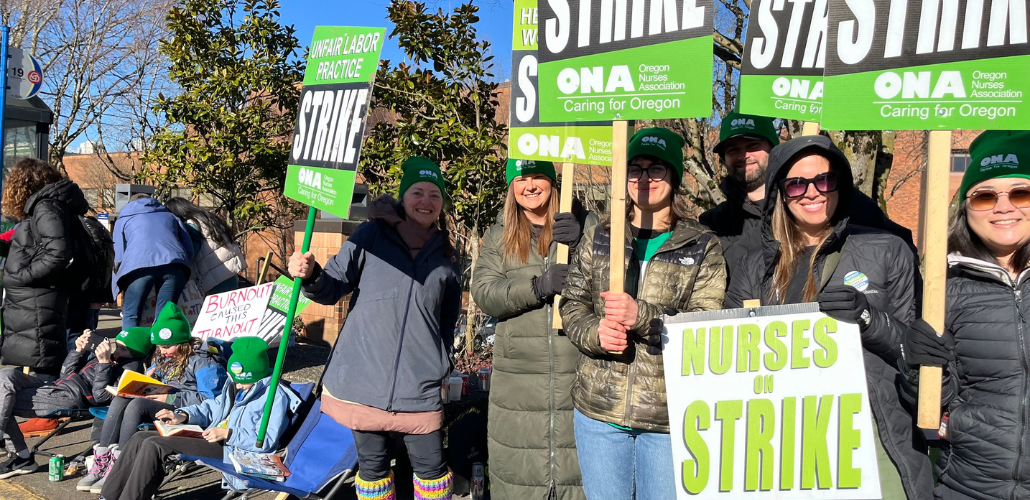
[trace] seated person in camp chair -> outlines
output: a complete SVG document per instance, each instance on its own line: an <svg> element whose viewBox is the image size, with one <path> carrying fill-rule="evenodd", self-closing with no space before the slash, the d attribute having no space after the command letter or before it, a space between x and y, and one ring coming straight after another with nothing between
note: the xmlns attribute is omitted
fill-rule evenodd
<svg viewBox="0 0 1030 500"><path fill-rule="evenodd" d="M224 463L231 464L229 456L235 450L269 453L277 450L279 438L288 424L287 414L291 401L298 397L280 385L277 389L268 422L264 444L259 450L255 445L272 371L269 363L267 342L255 337L242 337L233 342L233 352L228 361L229 371L234 383L226 384L221 394L202 403L173 410L161 410L156 417L165 422L179 424L193 424L205 429L203 438L166 436L150 431L136 433L122 450L121 459L115 463L102 488L101 498L109 500L149 500L157 491L165 475L164 461L167 456L181 453L190 455L224 459ZM242 484L230 477L224 477L223 487L244 488Z"/></svg>
<svg viewBox="0 0 1030 500"><path fill-rule="evenodd" d="M104 389L109 385L116 383L124 369L142 371L142 360L153 351L149 328L131 328L122 332L114 339L97 341L91 332L84 333L76 341L76 348L67 355L59 379L52 383L46 383L15 368L0 370L0 428L3 432L11 458L0 466L0 479L36 471L38 467L17 424L15 417L41 417L61 409L87 408L108 405L114 397Z"/></svg>

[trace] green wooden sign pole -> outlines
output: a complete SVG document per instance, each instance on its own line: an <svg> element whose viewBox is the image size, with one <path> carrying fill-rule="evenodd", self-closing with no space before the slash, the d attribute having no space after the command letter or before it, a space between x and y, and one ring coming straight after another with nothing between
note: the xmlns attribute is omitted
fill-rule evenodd
<svg viewBox="0 0 1030 500"><path fill-rule="evenodd" d="M282 367L289 342L300 293L302 278L298 277L294 279L289 306L287 310L286 321L278 349L276 361L268 388L271 393L267 395L257 435L256 447L261 450L264 442L271 410L274 402L274 398L281 376ZM303 240L300 253L306 253L309 249L316 217L316 208L310 206Z"/></svg>

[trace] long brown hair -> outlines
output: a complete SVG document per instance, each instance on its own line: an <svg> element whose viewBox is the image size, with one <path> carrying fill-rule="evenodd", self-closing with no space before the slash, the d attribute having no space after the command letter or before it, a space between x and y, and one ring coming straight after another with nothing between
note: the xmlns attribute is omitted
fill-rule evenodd
<svg viewBox="0 0 1030 500"><path fill-rule="evenodd" d="M175 353L170 357L165 357L161 355L160 350L155 350L154 357L155 355L156 372L161 374L161 377L165 382L172 379L181 380L188 366L189 360L197 351L200 347L201 341L195 338L187 342L177 344Z"/></svg>
<svg viewBox="0 0 1030 500"><path fill-rule="evenodd" d="M782 305L786 299L786 292L797 261L806 248L806 237L794 218L787 208L787 203L781 192L777 189L771 224L773 237L780 243L772 279L772 299ZM810 259L807 277L803 292L803 302L809 302L813 300L817 291L813 270L816 256L832 230L832 223L828 222L827 227Z"/></svg>
<svg viewBox="0 0 1030 500"><path fill-rule="evenodd" d="M15 163L4 180L2 206L3 214L20 220L25 217L25 206L30 198L46 185L60 181L62 178L59 172L44 161L34 158L24 158Z"/></svg>
<svg viewBox="0 0 1030 500"><path fill-rule="evenodd" d="M515 197L513 183L510 183L508 189L503 211L503 220L504 228L502 236L502 244L504 248L504 256L506 260L523 263L527 263L532 236L531 231L531 224L523 209L517 202ZM545 222L538 238L536 252L543 257L548 254L552 237L552 227L554 215L559 211L559 198L558 189L552 180Z"/></svg>

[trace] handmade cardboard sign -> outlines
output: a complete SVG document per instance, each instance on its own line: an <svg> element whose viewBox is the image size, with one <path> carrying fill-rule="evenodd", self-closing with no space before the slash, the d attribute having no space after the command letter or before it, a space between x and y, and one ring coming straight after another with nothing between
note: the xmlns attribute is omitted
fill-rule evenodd
<svg viewBox="0 0 1030 500"><path fill-rule="evenodd" d="M345 218L349 215L365 122L385 32L385 28L318 26L315 30L305 70L297 122L293 138L284 193L288 197Z"/></svg>
<svg viewBox="0 0 1030 500"><path fill-rule="evenodd" d="M858 326L828 318L812 304L683 314L667 318L663 354L673 448L674 470L678 499L881 499L872 419Z"/></svg>
<svg viewBox="0 0 1030 500"><path fill-rule="evenodd" d="M822 111L823 71L825 62L827 29L827 0L802 1L768 0L752 0L745 46L742 56L739 97L739 111L748 114L818 122Z"/></svg>
<svg viewBox="0 0 1030 500"><path fill-rule="evenodd" d="M193 329L193 336L206 341L213 339L223 341L231 341L239 337L256 336L259 323L264 314L276 283L267 283L255 286L207 296L204 301L201 312Z"/></svg>
<svg viewBox="0 0 1030 500"><path fill-rule="evenodd" d="M612 153L612 132L610 123L541 123L539 119L538 68L537 50L538 28L538 0L515 0L513 34L512 75L509 140L509 156L520 159L575 163L610 166Z"/></svg>
<svg viewBox="0 0 1030 500"><path fill-rule="evenodd" d="M626 0L547 0L540 3L539 69L540 122L594 121L706 117L711 114L713 74L713 19L714 5L712 0L662 0L658 1Z"/></svg>
<svg viewBox="0 0 1030 500"><path fill-rule="evenodd" d="M829 0L829 21L822 125L828 129L866 130L883 129L1030 129L1030 44L1028 40L1027 0L961 0L910 2L902 0Z"/></svg>

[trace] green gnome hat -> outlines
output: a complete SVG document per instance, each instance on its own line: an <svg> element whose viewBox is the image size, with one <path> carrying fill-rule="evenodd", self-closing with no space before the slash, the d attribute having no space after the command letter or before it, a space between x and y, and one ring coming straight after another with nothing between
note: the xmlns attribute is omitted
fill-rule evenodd
<svg viewBox="0 0 1030 500"><path fill-rule="evenodd" d="M995 178L1018 177L1030 179L1030 131L984 131L969 146L971 161L963 177L959 192L960 200L964 200L969 190L978 183Z"/></svg>
<svg viewBox="0 0 1030 500"><path fill-rule="evenodd" d="M146 357L153 351L154 347L151 341L151 328L147 327L130 327L120 332L114 339L124 345L135 359L142 359Z"/></svg>
<svg viewBox="0 0 1030 500"><path fill-rule="evenodd" d="M433 183L437 185L441 191L441 195L445 195L445 186L441 170L437 164L426 158L416 156L408 159L402 163L401 167L403 172L398 193L398 198L402 198L404 194L413 184L424 181Z"/></svg>
<svg viewBox="0 0 1030 500"><path fill-rule="evenodd" d="M191 332L191 327L185 315L179 306L171 302L167 302L159 314L151 328L151 341L154 345L159 346L175 345L188 342L192 339Z"/></svg>
<svg viewBox="0 0 1030 500"><path fill-rule="evenodd" d="M256 382L270 375L271 371L267 353L268 345L265 341L257 337L243 337L235 340L232 345L232 353L227 362L228 372L236 383L247 384Z"/></svg>
<svg viewBox="0 0 1030 500"><path fill-rule="evenodd" d="M529 160L515 159L511 158L507 161L506 168L506 178L508 185L518 176L538 173L546 175L551 179L552 183L556 183L556 172L553 163L549 161Z"/></svg>

